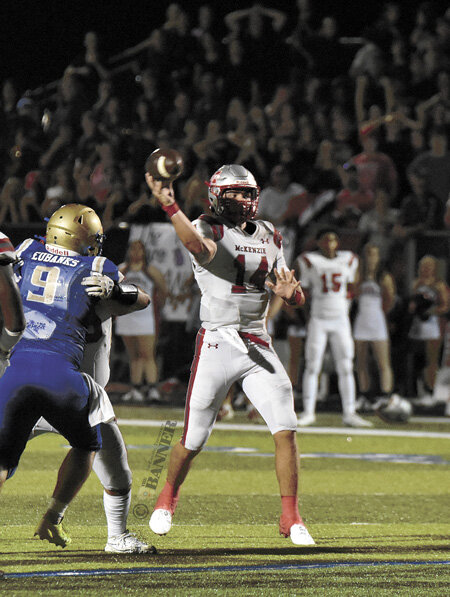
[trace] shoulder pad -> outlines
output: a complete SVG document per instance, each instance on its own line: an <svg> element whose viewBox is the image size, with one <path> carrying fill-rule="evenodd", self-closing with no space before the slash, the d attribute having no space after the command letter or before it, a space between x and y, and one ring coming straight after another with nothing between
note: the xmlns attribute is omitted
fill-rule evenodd
<svg viewBox="0 0 450 597"><path fill-rule="evenodd" d="M281 248L283 238L281 232L274 228L273 236L275 245L279 248Z"/></svg>
<svg viewBox="0 0 450 597"><path fill-rule="evenodd" d="M277 247L281 248L283 238L281 232L276 229L274 225L270 222L265 220L257 220L257 224L258 223L268 231L273 237L274 242Z"/></svg>
<svg viewBox="0 0 450 597"><path fill-rule="evenodd" d="M312 263L309 257L309 254L307 253L302 253L300 256L300 260L309 268L313 267L312 266Z"/></svg>
<svg viewBox="0 0 450 597"><path fill-rule="evenodd" d="M0 232L0 265L8 265L12 263L17 260L17 256L14 248L11 242L7 236Z"/></svg>
<svg viewBox="0 0 450 597"><path fill-rule="evenodd" d="M265 220L256 220L255 223L261 224L262 228L263 227L272 234L273 234L275 229L274 225L270 222Z"/></svg>
<svg viewBox="0 0 450 597"><path fill-rule="evenodd" d="M352 265L356 259L357 262L358 261L358 257L355 253L351 252L350 253L349 265Z"/></svg>
<svg viewBox="0 0 450 597"><path fill-rule="evenodd" d="M119 277L119 273L118 268L114 263L105 257L98 256L89 258L90 264L91 272L95 272L100 273L107 275L113 279L114 281L118 281Z"/></svg>
<svg viewBox="0 0 450 597"><path fill-rule="evenodd" d="M26 239L16 247L16 253L18 257L21 257L28 249L32 248L33 250L37 249L42 250L42 243L38 245L38 241L37 241L33 239L30 238Z"/></svg>
<svg viewBox="0 0 450 597"><path fill-rule="evenodd" d="M223 223L213 216L205 214L202 214L198 219L199 221L207 223L211 227L213 234L213 240L216 242L222 239L224 235L224 227Z"/></svg>
<svg viewBox="0 0 450 597"><path fill-rule="evenodd" d="M358 256L356 254L349 250L339 250L337 253L339 257L340 257L346 261L347 265L351 265L356 261L358 260Z"/></svg>

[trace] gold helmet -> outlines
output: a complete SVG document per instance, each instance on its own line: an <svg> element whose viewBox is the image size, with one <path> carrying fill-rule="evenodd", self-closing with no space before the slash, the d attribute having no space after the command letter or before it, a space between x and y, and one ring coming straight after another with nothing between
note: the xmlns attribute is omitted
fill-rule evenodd
<svg viewBox="0 0 450 597"><path fill-rule="evenodd" d="M93 256L101 254L102 246L105 237L100 219L93 209L81 204L67 204L55 211L48 221L46 232L46 243L53 244L65 248L80 254Z"/></svg>

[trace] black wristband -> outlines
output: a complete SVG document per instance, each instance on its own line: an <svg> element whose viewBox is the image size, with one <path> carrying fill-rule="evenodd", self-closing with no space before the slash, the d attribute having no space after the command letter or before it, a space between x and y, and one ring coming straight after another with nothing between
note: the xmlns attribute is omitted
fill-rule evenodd
<svg viewBox="0 0 450 597"><path fill-rule="evenodd" d="M114 300L123 305L133 305L137 302L138 296L138 287L133 284L119 283L116 281L114 281L114 286L111 295L111 299Z"/></svg>

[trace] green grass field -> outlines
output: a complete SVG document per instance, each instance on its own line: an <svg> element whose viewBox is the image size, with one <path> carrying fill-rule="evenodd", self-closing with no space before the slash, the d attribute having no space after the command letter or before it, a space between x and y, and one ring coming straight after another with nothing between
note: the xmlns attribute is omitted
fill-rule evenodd
<svg viewBox="0 0 450 597"><path fill-rule="evenodd" d="M102 505L102 488L93 473L65 516L66 526L74 542L64 550L33 538L34 529L46 508L66 446L63 437L45 435L30 442L16 475L6 483L1 495L0 568L6 573L0 581L0 594L17 595L119 595L160 593L174 596L189 595L403 595L444 596L450 594L450 419L438 423L411 422L402 426L389 426L375 420L377 433L342 432L340 416L331 414L318 416L318 427L333 427L326 434L312 428L298 433L302 455L300 490L301 513L317 545L310 548L297 548L278 535L279 499L273 459L273 441L265 428L255 425L245 432L223 424L214 430L206 451L198 457L183 488L173 530L166 538L151 534L145 509L152 510L154 497L142 497L138 490L146 477L159 429L157 422L153 426L123 425L122 430L129 449L129 462L134 475L133 498L128 527L157 547L157 555L123 556L105 553L106 527ZM180 437L182 412L142 407L116 407L119 419L161 420L180 420L174 441ZM401 432L397 435L378 435L378 431ZM247 423L243 414L231 423ZM165 476L164 470L158 488L162 487Z"/></svg>

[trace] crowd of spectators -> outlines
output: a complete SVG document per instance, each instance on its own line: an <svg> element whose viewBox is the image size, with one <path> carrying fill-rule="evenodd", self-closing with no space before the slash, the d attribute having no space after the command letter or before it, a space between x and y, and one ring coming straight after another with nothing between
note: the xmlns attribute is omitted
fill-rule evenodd
<svg viewBox="0 0 450 597"><path fill-rule="evenodd" d="M111 59L101 53L101 39L92 31L85 34L83 50L67 67L52 93L19 90L11 78L2 82L0 106L0 225L42 221L61 205L74 200L92 206L102 218L106 230L123 222L164 221L164 214L156 208L143 181L144 159L157 147L175 147L183 154L186 169L176 185L191 218L208 205L204 181L221 163L240 163L251 169L266 194L261 203L262 214L295 232L293 253L306 248L316 226L326 221L358 232L358 251L367 240L381 245L386 260L404 240L427 231L450 229L450 153L448 147L450 124L450 11L439 3L424 2L417 7L411 28L401 14L408 8L396 0L385 3L371 26L354 32L353 38L342 38L335 14L326 15L317 25L312 1L297 0L294 22L281 11L256 3L228 14L220 23L208 3L199 6L197 14L188 14L181 3L169 4L163 24L151 31L148 38Z"/></svg>

